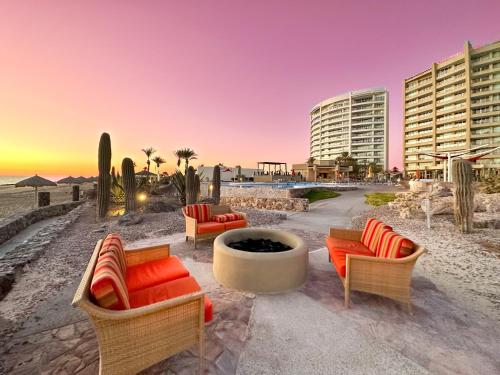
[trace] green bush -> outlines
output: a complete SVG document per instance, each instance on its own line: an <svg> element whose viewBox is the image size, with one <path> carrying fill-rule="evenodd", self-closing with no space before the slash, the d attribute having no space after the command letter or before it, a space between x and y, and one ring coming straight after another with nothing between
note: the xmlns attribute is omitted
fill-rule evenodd
<svg viewBox="0 0 500 375"><path fill-rule="evenodd" d="M340 193L334 191L324 190L312 190L310 191L303 196L308 199L310 203L312 203L319 200L335 198L341 195Z"/></svg>
<svg viewBox="0 0 500 375"><path fill-rule="evenodd" d="M365 203L374 206L380 206L388 203L393 201L397 198L396 197L394 193L369 193L365 194Z"/></svg>

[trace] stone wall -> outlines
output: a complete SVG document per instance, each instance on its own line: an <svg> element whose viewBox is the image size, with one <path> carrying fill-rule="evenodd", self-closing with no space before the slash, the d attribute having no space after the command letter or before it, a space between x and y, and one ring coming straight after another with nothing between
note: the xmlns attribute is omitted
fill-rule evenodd
<svg viewBox="0 0 500 375"><path fill-rule="evenodd" d="M42 229L29 239L13 249L1 255L0 256L0 301L9 292L20 270L27 264L37 259L44 252L47 247L62 231L76 220L80 215L85 206L81 206L73 210L71 209L85 202L72 202L72 204L63 204L43 207L46 209L58 206L63 206L65 207L54 208L44 213L53 216L60 212L66 214L56 219L54 223Z"/></svg>
<svg viewBox="0 0 500 375"><path fill-rule="evenodd" d="M332 191L341 191L356 190L358 187L350 186L315 187L310 187L283 189L262 186L238 188L238 187L221 186L221 197L230 197L275 198L301 198L310 191L314 190L317 191L323 191L327 190Z"/></svg>
<svg viewBox="0 0 500 375"><path fill-rule="evenodd" d="M275 198L253 197L221 197L221 204L233 207L238 207L262 209L285 211L308 211L309 203L308 199L304 198Z"/></svg>
<svg viewBox="0 0 500 375"><path fill-rule="evenodd" d="M35 209L24 213L20 213L0 220L0 244L5 242L32 224L45 219L48 218L65 214L81 204L85 201L79 201L77 202L66 202L64 203L51 205Z"/></svg>

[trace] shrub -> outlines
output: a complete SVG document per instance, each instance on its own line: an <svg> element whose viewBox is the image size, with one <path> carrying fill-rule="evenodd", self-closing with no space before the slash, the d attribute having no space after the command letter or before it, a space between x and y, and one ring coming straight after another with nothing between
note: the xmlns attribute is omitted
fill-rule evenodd
<svg viewBox="0 0 500 375"><path fill-rule="evenodd" d="M386 204L395 200L397 196L393 193L368 193L366 194L365 195L365 203L374 206L380 206Z"/></svg>
<svg viewBox="0 0 500 375"><path fill-rule="evenodd" d="M481 183L480 187L480 191L484 193L489 194L500 193L500 176L494 176L496 177L491 177L486 179Z"/></svg>
<svg viewBox="0 0 500 375"><path fill-rule="evenodd" d="M312 190L310 191L303 196L308 199L310 203L312 203L319 200L335 198L341 195L337 192L336 191L326 190Z"/></svg>

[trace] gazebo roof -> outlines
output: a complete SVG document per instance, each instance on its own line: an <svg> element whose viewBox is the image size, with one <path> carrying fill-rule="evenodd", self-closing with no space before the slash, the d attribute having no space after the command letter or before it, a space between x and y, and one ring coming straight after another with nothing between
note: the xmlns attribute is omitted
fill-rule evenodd
<svg viewBox="0 0 500 375"><path fill-rule="evenodd" d="M261 164L274 165L279 165L288 164L284 162L280 162L266 161L259 161L261 162L257 162L257 164Z"/></svg>
<svg viewBox="0 0 500 375"><path fill-rule="evenodd" d="M54 186L58 185L54 182L50 180L44 178L37 175L31 177L21 181L15 184L15 187L24 187L28 186L33 187Z"/></svg>

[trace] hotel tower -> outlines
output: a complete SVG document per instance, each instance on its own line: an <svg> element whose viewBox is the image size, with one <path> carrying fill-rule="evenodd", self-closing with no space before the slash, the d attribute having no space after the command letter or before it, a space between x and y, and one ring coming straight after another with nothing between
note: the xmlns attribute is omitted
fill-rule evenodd
<svg viewBox="0 0 500 375"><path fill-rule="evenodd" d="M374 162L388 170L388 93L386 89L378 88L350 92L327 99L317 104L310 113L310 156L314 158L319 165L331 165L333 160L343 152L349 152L354 159L361 165Z"/></svg>
<svg viewBox="0 0 500 375"><path fill-rule="evenodd" d="M404 81L404 164L405 174L413 176L419 171L421 177L434 178L442 177L444 161L420 154L425 152L442 153L455 152L489 145L500 146L500 41L473 49L470 42L466 42L463 51L443 61L432 64L430 68ZM473 165L476 175L488 175L500 173L500 150L476 161Z"/></svg>

